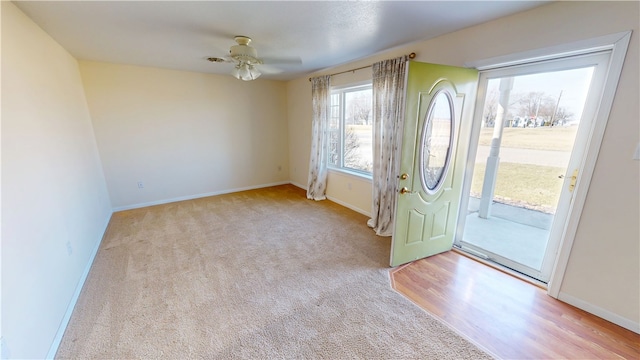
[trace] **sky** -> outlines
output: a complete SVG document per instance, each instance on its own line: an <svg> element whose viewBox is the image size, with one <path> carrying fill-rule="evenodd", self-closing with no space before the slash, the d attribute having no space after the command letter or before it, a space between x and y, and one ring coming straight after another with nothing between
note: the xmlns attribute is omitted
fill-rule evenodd
<svg viewBox="0 0 640 360"><path fill-rule="evenodd" d="M593 67L582 68L536 74L518 76L514 78L514 84L511 94L534 92L543 92L555 99L562 93L560 100L559 107L564 107L570 112L574 114L573 121L579 121L581 116L585 101L587 96L593 73ZM501 79L490 79L487 94L490 94L494 89L497 91Z"/></svg>

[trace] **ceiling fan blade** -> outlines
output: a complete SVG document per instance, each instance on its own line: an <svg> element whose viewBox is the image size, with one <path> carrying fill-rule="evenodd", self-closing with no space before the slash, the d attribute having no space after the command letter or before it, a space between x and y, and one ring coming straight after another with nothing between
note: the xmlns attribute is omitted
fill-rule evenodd
<svg viewBox="0 0 640 360"><path fill-rule="evenodd" d="M214 63L234 63L234 60L231 58L227 56L223 57L207 57L206 60L207 60Z"/></svg>
<svg viewBox="0 0 640 360"><path fill-rule="evenodd" d="M293 65L297 65L302 64L302 61L300 57L262 57L261 60L263 64L276 64Z"/></svg>
<svg viewBox="0 0 640 360"><path fill-rule="evenodd" d="M278 74L283 72L283 70L269 65L262 64L256 66L260 72L264 73L265 74Z"/></svg>

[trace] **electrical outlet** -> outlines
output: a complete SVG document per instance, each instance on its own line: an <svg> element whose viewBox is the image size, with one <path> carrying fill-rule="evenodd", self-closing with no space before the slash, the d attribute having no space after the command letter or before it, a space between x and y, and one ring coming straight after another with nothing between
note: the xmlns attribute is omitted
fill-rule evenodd
<svg viewBox="0 0 640 360"><path fill-rule="evenodd" d="M142 181L139 181L138 180L137 185L139 189L143 189L144 187L144 185Z"/></svg>
<svg viewBox="0 0 640 360"><path fill-rule="evenodd" d="M67 251L67 252L69 256L72 255L73 250L70 241L67 241L66 245Z"/></svg>

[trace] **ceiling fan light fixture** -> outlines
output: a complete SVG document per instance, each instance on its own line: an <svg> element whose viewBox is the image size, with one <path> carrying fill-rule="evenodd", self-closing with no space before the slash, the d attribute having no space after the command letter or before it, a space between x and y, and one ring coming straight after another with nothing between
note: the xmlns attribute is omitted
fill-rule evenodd
<svg viewBox="0 0 640 360"><path fill-rule="evenodd" d="M262 73L256 68L254 66L250 65L249 67L249 71L252 79L253 80L257 79Z"/></svg>
<svg viewBox="0 0 640 360"><path fill-rule="evenodd" d="M236 36L234 39L238 45L230 46L229 55L223 58L213 57L208 57L207 60L215 63L218 62L233 63L234 67L231 71L231 75L240 80L247 81L255 80L263 74L258 68L264 64L263 59L258 57L256 49L250 46L251 38L244 36ZM274 58L267 58L270 63L301 64L300 58L292 60L284 58L280 59ZM264 70L267 74L274 73L282 72L277 69L271 71L268 66Z"/></svg>
<svg viewBox="0 0 640 360"><path fill-rule="evenodd" d="M255 80L261 75L260 71L256 69L252 64L242 62L237 64L234 68L231 73L234 77L240 80L247 81Z"/></svg>

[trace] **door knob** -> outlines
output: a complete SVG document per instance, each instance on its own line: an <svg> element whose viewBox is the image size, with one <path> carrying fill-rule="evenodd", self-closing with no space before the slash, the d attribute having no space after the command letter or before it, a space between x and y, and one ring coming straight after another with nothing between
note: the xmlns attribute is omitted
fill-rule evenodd
<svg viewBox="0 0 640 360"><path fill-rule="evenodd" d="M406 187L404 187L400 189L400 193L403 194L410 193L409 189Z"/></svg>
<svg viewBox="0 0 640 360"><path fill-rule="evenodd" d="M408 178L408 174L404 173L400 176L400 179L405 180Z"/></svg>

